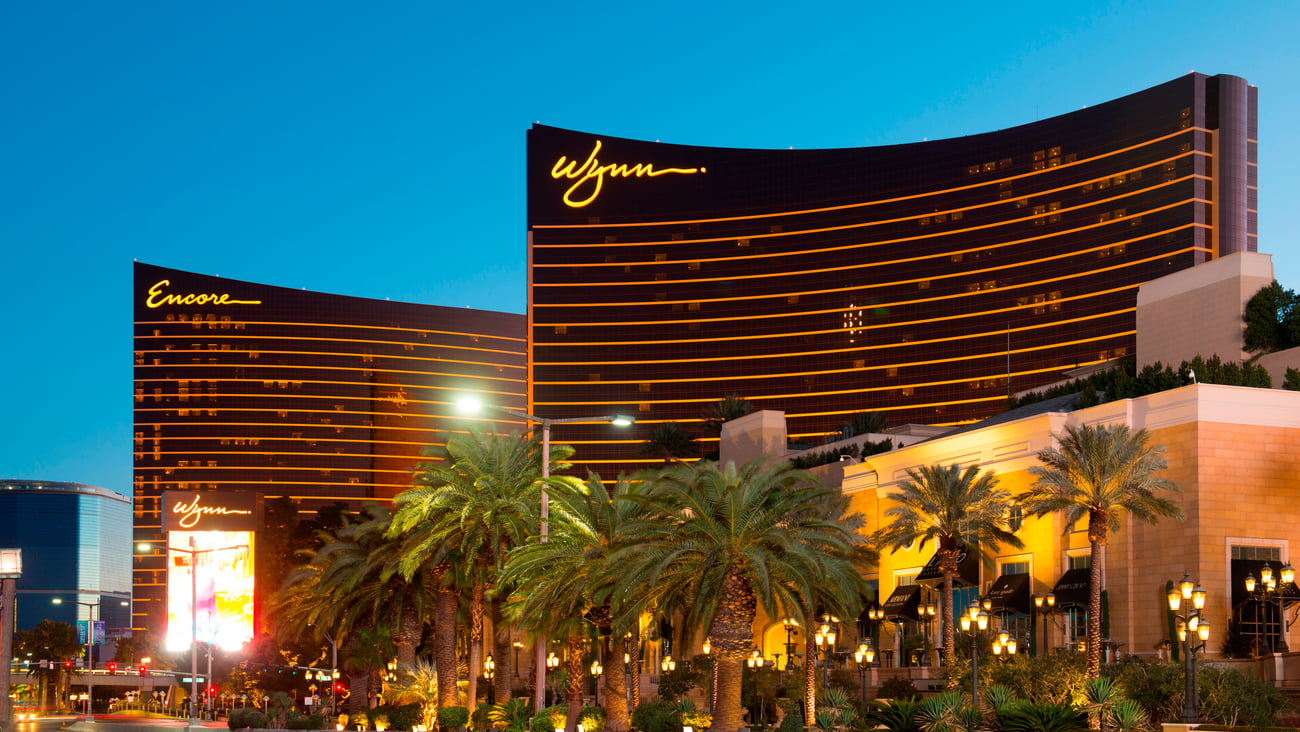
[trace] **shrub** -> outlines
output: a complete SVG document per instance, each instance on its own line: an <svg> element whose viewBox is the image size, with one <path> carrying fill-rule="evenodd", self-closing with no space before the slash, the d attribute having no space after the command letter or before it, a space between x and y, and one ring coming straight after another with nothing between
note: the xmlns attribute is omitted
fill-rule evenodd
<svg viewBox="0 0 1300 732"><path fill-rule="evenodd" d="M1086 714L1078 710L1072 704L1051 702L1039 704L1027 701L1017 701L998 710L999 729L1003 732L1080 732L1088 728Z"/></svg>
<svg viewBox="0 0 1300 732"><path fill-rule="evenodd" d="M598 706L583 706L579 714L578 722L586 732L603 732L605 727L606 717L605 708Z"/></svg>
<svg viewBox="0 0 1300 732"><path fill-rule="evenodd" d="M261 710L250 707L232 709L228 718L228 727L232 729L255 728L267 728L267 717Z"/></svg>
<svg viewBox="0 0 1300 732"><path fill-rule="evenodd" d="M893 676L879 686L876 696L877 699L919 699L920 693L908 678Z"/></svg>
<svg viewBox="0 0 1300 732"><path fill-rule="evenodd" d="M1254 727L1263 727L1273 725L1278 714L1288 707L1288 701L1283 692L1270 683L1252 675L1245 674L1235 669L1222 669L1212 666L1203 666L1199 669L1198 680L1202 717L1207 721L1230 725L1246 725Z"/></svg>
<svg viewBox="0 0 1300 732"><path fill-rule="evenodd" d="M803 728L803 721L799 712L796 710L787 713L782 719L777 729L777 732L802 732Z"/></svg>
<svg viewBox="0 0 1300 732"><path fill-rule="evenodd" d="M529 726L530 732L552 732L556 729L565 727L567 719L567 707L563 705L556 705L545 708L531 719Z"/></svg>
<svg viewBox="0 0 1300 732"><path fill-rule="evenodd" d="M452 706L439 709L437 716L437 721L440 728L445 730L458 728L467 725L469 718L469 712L467 708L462 706Z"/></svg>
<svg viewBox="0 0 1300 732"><path fill-rule="evenodd" d="M493 706L484 701L478 704L470 716L469 727L477 731L487 730L491 725L489 718L489 713Z"/></svg>
<svg viewBox="0 0 1300 732"><path fill-rule="evenodd" d="M631 716L631 727L640 732L673 732L672 727L674 723L673 719L677 712L677 706L671 701L654 701L644 703L636 707ZM532 732L551 732L551 730L535 730Z"/></svg>
<svg viewBox="0 0 1300 732"><path fill-rule="evenodd" d="M918 721L918 715L920 704L918 696L896 698L891 701L874 701L870 703L867 711L862 715L862 719L868 728L881 725L892 732L920 732Z"/></svg>
<svg viewBox="0 0 1300 732"><path fill-rule="evenodd" d="M300 714L296 712L291 712L286 716L285 725L285 729L292 730L312 730L323 729L325 725L325 721L323 715L319 713L314 713L307 715Z"/></svg>
<svg viewBox="0 0 1300 732"><path fill-rule="evenodd" d="M528 732L530 720L532 716L530 700L520 697L516 697L507 700L492 707L488 714L488 719L492 724L502 727L505 732Z"/></svg>
<svg viewBox="0 0 1300 732"><path fill-rule="evenodd" d="M369 717L366 710L358 710L353 713L351 720L356 729L363 730L369 729Z"/></svg>

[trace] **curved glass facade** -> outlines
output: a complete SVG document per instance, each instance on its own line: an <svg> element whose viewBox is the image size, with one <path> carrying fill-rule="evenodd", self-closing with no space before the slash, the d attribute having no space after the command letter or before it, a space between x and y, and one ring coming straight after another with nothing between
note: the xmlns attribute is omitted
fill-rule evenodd
<svg viewBox="0 0 1300 732"><path fill-rule="evenodd" d="M23 549L23 574L17 585L17 628L27 630L46 618L70 624L87 619L93 604L103 604L93 612L95 620L103 620L109 635L131 628L131 609L119 603L131 599L131 575L130 568L132 521L130 499L105 488L77 483L13 479L0 481L0 547ZM52 604L54 597L63 600L63 605Z"/></svg>
<svg viewBox="0 0 1300 732"><path fill-rule="evenodd" d="M641 425L634 435L619 435L597 425L571 425L554 439L578 446L578 459L606 474L656 463L639 450L648 430L661 421L694 422L726 393L740 393L757 407L784 410L794 440L819 442L855 413L876 410L895 423L957 424L1001 412L1008 394L1059 381L1069 370L1125 356L1134 350L1136 288L1147 281L1234 251L1255 251L1255 90L1238 77L1193 74L1105 104L1011 129L971 137L886 147L831 150L747 150L682 146L605 137L536 125L528 133L531 408L542 417L633 412Z"/></svg>

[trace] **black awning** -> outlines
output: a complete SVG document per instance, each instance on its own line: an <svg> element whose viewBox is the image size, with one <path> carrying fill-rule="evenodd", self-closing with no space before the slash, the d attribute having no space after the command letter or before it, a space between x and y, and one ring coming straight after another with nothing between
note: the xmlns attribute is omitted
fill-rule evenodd
<svg viewBox="0 0 1300 732"><path fill-rule="evenodd" d="M954 587L974 587L979 585L980 561L978 552L972 552L962 546L959 561L959 572L954 578ZM939 569L938 550L931 557L916 578L916 582L929 585L936 585L942 582L943 576Z"/></svg>
<svg viewBox="0 0 1300 732"><path fill-rule="evenodd" d="M1259 579L1266 560L1232 559L1230 563L1232 606L1235 608L1250 597L1246 589L1245 581L1248 574L1253 574L1256 580L1256 591L1258 592L1262 584ZM1300 591L1295 582L1283 585L1280 580L1281 562L1269 562L1286 605L1290 605L1300 602ZM1276 596L1271 594L1272 599L1276 603Z"/></svg>
<svg viewBox="0 0 1300 732"><path fill-rule="evenodd" d="M1012 612L1024 615L1029 615L1032 601L1030 576L1026 574L1017 574L1013 575L1002 575L997 578L986 596L990 600L992 611Z"/></svg>
<svg viewBox="0 0 1300 732"><path fill-rule="evenodd" d="M1091 575L1091 568L1075 568L1067 571L1056 584L1053 590L1055 598L1055 606L1059 608L1065 606L1076 606L1085 608L1088 606Z"/></svg>
<svg viewBox="0 0 1300 732"><path fill-rule="evenodd" d="M913 620L920 620L917 610L920 603L921 589L920 585L907 585L895 588L888 599L881 606L885 613L886 619L896 621L900 619Z"/></svg>

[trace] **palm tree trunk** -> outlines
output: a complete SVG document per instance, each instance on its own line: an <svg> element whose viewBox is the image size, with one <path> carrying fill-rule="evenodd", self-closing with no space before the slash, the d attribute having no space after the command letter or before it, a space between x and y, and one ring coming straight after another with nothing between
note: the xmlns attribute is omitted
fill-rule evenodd
<svg viewBox="0 0 1300 732"><path fill-rule="evenodd" d="M583 637L575 635L570 637L566 643L566 684L565 689L567 705L566 726L566 732L577 732L577 726L582 708L583 660L582 654Z"/></svg>
<svg viewBox="0 0 1300 732"><path fill-rule="evenodd" d="M501 703L510 698L513 672L511 649L511 635L510 630L502 615L502 600L498 598L491 601L491 613L493 627L495 672L494 685L495 699L497 703Z"/></svg>
<svg viewBox="0 0 1300 732"><path fill-rule="evenodd" d="M630 695L630 711L634 711L640 704L641 640L639 626L639 621L636 621L628 639L628 648L630 672L629 677L629 682L631 686Z"/></svg>
<svg viewBox="0 0 1300 732"><path fill-rule="evenodd" d="M815 725L816 699L816 673L815 662L817 649L814 642L813 633L805 631L805 649L803 669L804 675L804 726L809 727ZM811 613L805 617L811 618ZM812 621L808 620L806 626Z"/></svg>
<svg viewBox="0 0 1300 732"><path fill-rule="evenodd" d="M435 611L436 622L435 651L435 664L438 676L438 687L439 705L444 708L459 705L457 686L456 625L459 595L455 590L439 588L437 592Z"/></svg>
<svg viewBox="0 0 1300 732"><path fill-rule="evenodd" d="M1087 626L1086 672L1087 678L1096 678L1100 675L1101 639L1102 552L1107 540L1107 531L1106 516L1104 512L1093 510L1089 517L1090 563L1090 579Z"/></svg>
<svg viewBox="0 0 1300 732"><path fill-rule="evenodd" d="M744 727L743 708L741 701L741 665L753 642L753 624L757 607L757 600L750 584L734 567L724 580L719 611L708 631L717 665L716 702L713 712L712 732L736 732Z"/></svg>
<svg viewBox="0 0 1300 732"><path fill-rule="evenodd" d="M623 671L622 656L608 635L604 640L604 656L602 663L605 668L604 678L606 721L606 732L626 732L630 726L630 720L627 697L626 677Z"/></svg>
<svg viewBox="0 0 1300 732"><path fill-rule="evenodd" d="M416 658L416 651L422 635L423 622L413 600L409 598L403 601L402 615L394 634L394 642L396 659L398 663L408 668L414 667Z"/></svg>
<svg viewBox="0 0 1300 732"><path fill-rule="evenodd" d="M956 650L953 606L954 602L954 579L952 574L944 574L943 583L941 628L943 633L944 665L951 669L955 667L956 659ZM955 688L957 684L957 677L953 674L949 674L949 688Z"/></svg>
<svg viewBox="0 0 1300 732"><path fill-rule="evenodd" d="M477 692L477 681L481 670L484 602L484 583L475 583L472 593L471 611L469 635L469 644L467 706L472 712L477 706L478 699Z"/></svg>

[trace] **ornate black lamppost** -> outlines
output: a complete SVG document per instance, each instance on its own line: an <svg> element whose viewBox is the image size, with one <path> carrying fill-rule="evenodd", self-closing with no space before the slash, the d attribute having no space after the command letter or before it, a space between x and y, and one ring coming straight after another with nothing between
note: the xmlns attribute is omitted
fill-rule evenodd
<svg viewBox="0 0 1300 732"><path fill-rule="evenodd" d="M795 645L793 641L793 636L797 632L799 625L797 620L791 617L786 617L781 621L786 633L786 640L785 645L786 649L787 659L785 670L789 671L793 669L793 661L795 653Z"/></svg>
<svg viewBox="0 0 1300 732"><path fill-rule="evenodd" d="M1270 638L1271 652L1282 653L1290 652L1286 637L1286 630L1283 588L1294 581L1295 571L1289 563L1283 566L1280 571L1281 585L1274 576L1272 566L1268 561L1262 566L1258 586L1252 573L1248 574L1245 581L1247 591L1250 595L1250 600L1260 603L1269 609L1275 601L1277 606L1278 630L1277 643L1273 645Z"/></svg>
<svg viewBox="0 0 1300 732"><path fill-rule="evenodd" d="M1042 616L1043 622L1041 651L1038 650L1037 644L1034 644L1034 655L1048 656L1050 652L1050 642L1049 637L1051 618L1057 611L1055 607L1056 596L1049 592L1045 596L1036 594L1033 597L1034 609L1036 613ZM1031 625L1031 635L1033 630Z"/></svg>
<svg viewBox="0 0 1300 732"><path fill-rule="evenodd" d="M871 644L870 640L863 640L859 644L854 654L854 658L859 675L861 701L864 708L866 708L867 701L866 694L866 679L868 670L871 668L875 658L875 652Z"/></svg>
<svg viewBox="0 0 1300 732"><path fill-rule="evenodd" d="M837 630L836 625L840 620L830 615L823 615L819 626L814 636L815 646L819 654L824 657L823 666L823 689L828 688L829 679L828 679L837 637Z"/></svg>
<svg viewBox="0 0 1300 732"><path fill-rule="evenodd" d="M960 618L960 626L962 631L970 634L972 641L971 645L972 663L972 704L975 708L979 708L978 683L978 655L979 633L987 629L990 617L987 611L982 608L977 600L973 600L968 607L966 612Z"/></svg>
<svg viewBox="0 0 1300 732"><path fill-rule="evenodd" d="M1179 640L1184 644L1185 656L1185 701L1183 715L1183 724L1195 724L1199 718L1199 696L1196 672L1195 652L1204 648L1210 632L1210 623L1202 616L1207 593L1185 573L1184 577L1175 588L1168 593L1167 598L1170 610L1174 612L1179 622L1178 628ZM1199 645L1194 645L1196 639L1200 640ZM1179 609L1183 609L1183 614L1179 614Z"/></svg>

